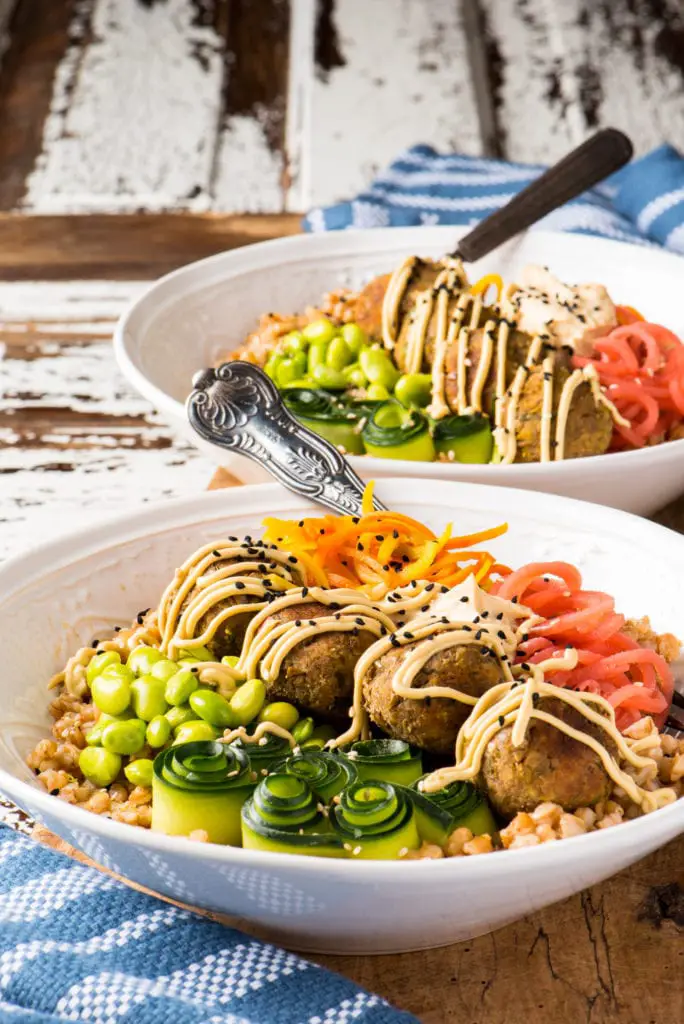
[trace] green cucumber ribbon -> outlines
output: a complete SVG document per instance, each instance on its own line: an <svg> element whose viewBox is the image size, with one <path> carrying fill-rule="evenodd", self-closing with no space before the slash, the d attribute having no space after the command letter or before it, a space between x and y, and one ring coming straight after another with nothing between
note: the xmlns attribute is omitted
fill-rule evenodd
<svg viewBox="0 0 684 1024"><path fill-rule="evenodd" d="M419 833L425 841L443 846L451 833L457 828L466 827L475 835L487 833L493 835L498 829L490 808L483 793L470 783L465 781L455 781L438 791L427 793L420 790L421 778L410 784L407 793L415 809Z"/></svg>
<svg viewBox="0 0 684 1024"><path fill-rule="evenodd" d="M230 743L229 747L245 752L248 756L250 765L259 778L265 775L272 770L274 765L284 759L290 753L291 749L288 739L270 732L265 732L257 742L245 742L239 736ZM247 734L252 734L256 728L256 724L252 724L247 727Z"/></svg>
<svg viewBox="0 0 684 1024"><path fill-rule="evenodd" d="M417 849L420 844L418 829L412 803L402 787L395 787L388 782L376 781L358 781L344 789L330 813L334 832L342 841L348 854L359 859L398 859L405 851Z"/></svg>
<svg viewBox="0 0 684 1024"><path fill-rule="evenodd" d="M364 450L363 444L358 426L359 418L350 405L343 403L324 390L299 388L291 388L283 391L282 397L287 408L304 425L337 446L342 446L352 454L362 454Z"/></svg>
<svg viewBox="0 0 684 1024"><path fill-rule="evenodd" d="M254 788L256 780L245 751L214 741L194 741L170 747L160 752L154 760L152 814L152 829L171 835L187 835L197 830L205 831L210 842L239 846L241 839L240 812L245 801Z"/></svg>
<svg viewBox="0 0 684 1024"><path fill-rule="evenodd" d="M489 419L480 413L448 416L436 421L433 430L433 438L435 447L438 452L453 452L455 460L464 463L478 464L489 463L492 457L493 447L493 437Z"/></svg>
<svg viewBox="0 0 684 1024"><path fill-rule="evenodd" d="M406 410L397 400L388 400L373 411L369 416L362 430L362 438L367 453L377 457L418 461L432 461L436 455L429 428L429 421L423 413L416 409Z"/></svg>
<svg viewBox="0 0 684 1024"><path fill-rule="evenodd" d="M306 782L314 793L323 803L328 804L347 786L356 781L357 773L355 765L348 759L326 750L304 750L292 755L275 768L275 770L290 774Z"/></svg>
<svg viewBox="0 0 684 1024"><path fill-rule="evenodd" d="M269 775L258 784L252 796L242 807L242 842L244 847L250 849L334 857L343 857L345 853L342 842L331 833L327 816L322 813L316 795L304 780L294 775L282 772Z"/></svg>
<svg viewBox="0 0 684 1024"><path fill-rule="evenodd" d="M357 742L342 754L351 761L360 780L378 780L408 786L422 776L422 753L402 740L384 738Z"/></svg>

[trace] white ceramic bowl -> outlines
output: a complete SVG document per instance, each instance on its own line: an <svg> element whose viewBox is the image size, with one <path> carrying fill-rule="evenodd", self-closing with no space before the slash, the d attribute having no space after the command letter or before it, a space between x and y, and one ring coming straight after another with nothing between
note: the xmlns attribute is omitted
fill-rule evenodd
<svg viewBox="0 0 684 1024"><path fill-rule="evenodd" d="M216 363L219 356L239 344L265 311L293 312L319 300L324 292L340 286L357 288L377 273L387 272L410 253L437 256L453 248L459 232L450 226L341 232L300 236L254 245L194 263L159 280L136 302L119 323L114 340L121 371L176 429L216 461L231 468L246 483L266 480L265 472L254 463L200 440L186 421L184 406L194 371ZM684 440L644 450L548 464L520 464L511 466L423 463L352 456L354 466L365 479L399 475L492 484L567 495L644 514L658 510L684 490ZM684 309L681 300L684 260L673 254L582 236L533 230L472 267L473 277L494 270L510 280L527 262L546 264L565 281L604 281L615 299L641 309L643 313L684 337Z"/></svg>
<svg viewBox="0 0 684 1024"><path fill-rule="evenodd" d="M46 680L80 644L112 626L130 621L140 608L155 604L177 565L197 546L227 533L254 532L266 512L299 518L309 510L305 503L273 484L208 494L125 517L42 547L0 568L0 648L4 654L0 685L0 788L49 828L100 863L131 880L182 901L229 914L258 931L297 949L350 953L408 951L465 939L498 927L610 876L684 831L684 800L633 822L600 832L532 849L436 862L351 862L248 851L163 836L102 818L59 801L38 788L23 759L36 741L48 733ZM649 614L656 629L677 629L681 624L684 537L617 511L541 494L531 503L527 492L426 481L419 495L410 479L382 480L377 491L390 506L424 519L437 530L450 520L464 533L508 518L510 532L490 545L497 557L511 564L562 556L582 567L587 585L614 593L622 610L633 615Z"/></svg>

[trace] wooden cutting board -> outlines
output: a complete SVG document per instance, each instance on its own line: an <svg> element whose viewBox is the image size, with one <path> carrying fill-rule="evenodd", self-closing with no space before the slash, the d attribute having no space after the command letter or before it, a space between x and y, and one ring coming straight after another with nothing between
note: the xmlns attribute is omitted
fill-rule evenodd
<svg viewBox="0 0 684 1024"><path fill-rule="evenodd" d="M573 1024L673 1024L684 1019L684 836L610 880L489 935L434 950L408 954L381 956L309 956L318 963L341 973L419 1018L425 1024ZM42 827L32 833L43 844L101 870L107 871ZM218 469L208 488L214 490L241 484L228 470ZM247 930L245 923L199 910L202 915ZM672 521L668 512L663 518L682 529L682 513L679 505Z"/></svg>

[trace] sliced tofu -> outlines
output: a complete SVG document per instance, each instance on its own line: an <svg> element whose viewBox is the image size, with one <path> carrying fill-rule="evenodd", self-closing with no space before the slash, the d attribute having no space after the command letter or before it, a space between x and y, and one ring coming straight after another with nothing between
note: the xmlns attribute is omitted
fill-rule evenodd
<svg viewBox="0 0 684 1024"><path fill-rule="evenodd" d="M534 335L549 334L549 343L557 347L568 346L579 355L589 355L596 339L617 325L616 308L604 285L592 283L571 286L563 283L544 267L529 264L522 272L517 290L513 292L511 300L516 311L519 330Z"/></svg>

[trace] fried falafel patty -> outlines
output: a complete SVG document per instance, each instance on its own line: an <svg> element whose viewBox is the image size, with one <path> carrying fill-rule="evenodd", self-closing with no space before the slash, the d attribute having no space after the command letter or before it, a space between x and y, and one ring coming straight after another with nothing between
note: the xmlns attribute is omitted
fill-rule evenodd
<svg viewBox="0 0 684 1024"><path fill-rule="evenodd" d="M391 736L436 754L453 754L458 730L472 710L472 705L454 699L438 697L419 699L401 697L393 691L392 684L395 674L407 653L415 649L418 644L408 644L392 650L380 658L364 681L363 692L364 705L372 721ZM417 675L412 685L418 690L427 686L445 686L477 698L502 680L501 668L496 658L485 654L475 645L459 645L438 652L432 656Z"/></svg>
<svg viewBox="0 0 684 1024"><path fill-rule="evenodd" d="M593 749L546 722L531 718L523 746L514 747L512 743L512 726L503 727L488 743L482 761L481 778L491 804L503 817L512 818L517 812L534 810L539 804L547 802L558 804L567 812L582 807L591 807L610 796L613 784L598 755ZM594 738L604 745L611 755L615 756L615 747L602 729L590 722L579 712L558 698L543 698L537 708L553 715L569 726Z"/></svg>
<svg viewBox="0 0 684 1024"><path fill-rule="evenodd" d="M353 699L354 671L357 661L375 639L374 635L361 629L356 636L353 632L324 632L297 645L284 659L277 678L266 683L267 699L291 701L299 708L324 718L340 721L346 719ZM284 622L314 619L331 614L329 607L317 602L311 602L287 607L274 613L265 622Z"/></svg>

